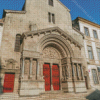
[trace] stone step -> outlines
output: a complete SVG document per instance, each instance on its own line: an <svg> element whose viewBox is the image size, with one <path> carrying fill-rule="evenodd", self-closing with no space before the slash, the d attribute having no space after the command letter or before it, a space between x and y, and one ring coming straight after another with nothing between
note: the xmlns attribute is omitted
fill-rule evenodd
<svg viewBox="0 0 100 100"><path fill-rule="evenodd" d="M0 96L0 100L87 100L87 99L83 97L85 96L79 96L82 94L78 95L80 94L68 93L59 93L51 94L53 93L50 94L48 93L37 96L29 97L19 97L19 95L18 94L10 93L5 93L1 95ZM76 96L78 97L75 97Z"/></svg>

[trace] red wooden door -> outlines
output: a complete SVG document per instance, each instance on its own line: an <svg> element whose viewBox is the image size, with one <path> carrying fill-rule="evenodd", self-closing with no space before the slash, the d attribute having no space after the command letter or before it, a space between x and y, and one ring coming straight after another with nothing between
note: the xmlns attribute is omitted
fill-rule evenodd
<svg viewBox="0 0 100 100"><path fill-rule="evenodd" d="M59 84L60 83L59 76L59 70L58 65L53 65L52 68L52 79L53 89L55 90L59 90L60 89Z"/></svg>
<svg viewBox="0 0 100 100"><path fill-rule="evenodd" d="M50 91L51 87L50 76L50 68L49 64L44 64L43 67L43 74L45 82L45 91Z"/></svg>
<svg viewBox="0 0 100 100"><path fill-rule="evenodd" d="M3 91L4 93L13 92L14 84L14 80L15 74L5 74L4 82Z"/></svg>

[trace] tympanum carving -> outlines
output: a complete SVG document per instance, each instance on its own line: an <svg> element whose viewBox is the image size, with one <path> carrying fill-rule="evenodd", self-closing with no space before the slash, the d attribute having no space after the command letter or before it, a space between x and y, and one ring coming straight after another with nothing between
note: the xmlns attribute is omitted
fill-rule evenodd
<svg viewBox="0 0 100 100"><path fill-rule="evenodd" d="M58 60L60 56L56 49L55 49L51 47L48 47L44 49L43 52L43 58L54 58L52 59L56 58L57 59L58 57Z"/></svg>

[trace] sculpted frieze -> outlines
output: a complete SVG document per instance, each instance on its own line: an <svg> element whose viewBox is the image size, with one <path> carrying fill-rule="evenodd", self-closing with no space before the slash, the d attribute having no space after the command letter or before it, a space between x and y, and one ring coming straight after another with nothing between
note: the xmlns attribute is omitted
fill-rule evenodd
<svg viewBox="0 0 100 100"><path fill-rule="evenodd" d="M25 50L24 52L23 50L23 56L26 57L31 57L34 58L32 57L36 58L40 58L40 53L38 52Z"/></svg>

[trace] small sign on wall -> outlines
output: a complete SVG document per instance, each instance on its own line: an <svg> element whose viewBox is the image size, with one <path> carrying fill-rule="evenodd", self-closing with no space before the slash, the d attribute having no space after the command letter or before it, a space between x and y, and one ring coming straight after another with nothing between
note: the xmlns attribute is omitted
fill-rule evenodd
<svg viewBox="0 0 100 100"><path fill-rule="evenodd" d="M90 68L88 71L90 72Z"/></svg>

